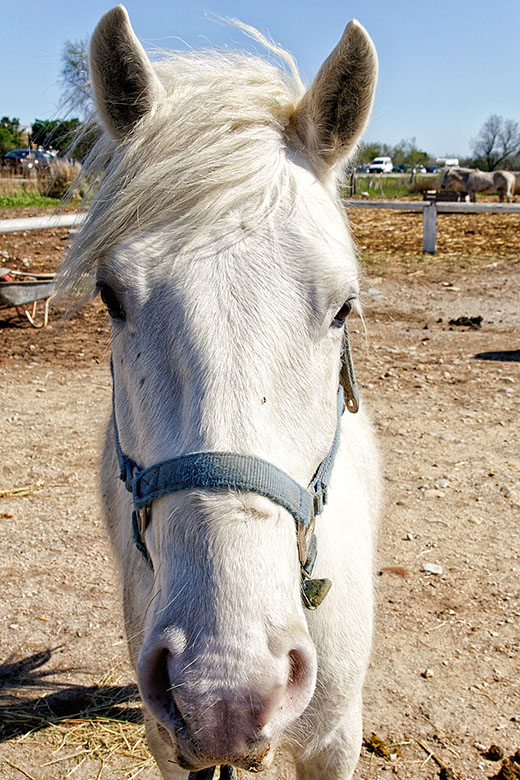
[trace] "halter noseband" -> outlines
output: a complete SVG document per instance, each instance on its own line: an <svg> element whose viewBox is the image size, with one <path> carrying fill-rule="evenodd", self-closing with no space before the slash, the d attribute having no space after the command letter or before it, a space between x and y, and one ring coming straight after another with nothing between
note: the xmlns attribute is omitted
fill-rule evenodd
<svg viewBox="0 0 520 780"><path fill-rule="evenodd" d="M156 499L179 490L196 489L215 491L229 490L256 493L272 500L292 514L296 524L298 552L302 577L301 592L304 606L308 609L315 609L321 604L331 587L330 579L311 579L317 552L317 545L314 530L316 516L320 514L327 499L327 489L339 445L341 417L345 407L351 412L358 412L359 398L354 372L347 327L345 322L341 360L340 381L337 399L337 425L331 448L317 469L307 489L276 466L262 459L238 453L213 451L191 452L141 469L121 448L116 418L113 366L111 361L113 384L113 421L116 451L120 470L120 478L133 497L134 509L132 516L134 540L138 549L153 570L153 565L145 541L145 532L150 520L152 502Z"/></svg>

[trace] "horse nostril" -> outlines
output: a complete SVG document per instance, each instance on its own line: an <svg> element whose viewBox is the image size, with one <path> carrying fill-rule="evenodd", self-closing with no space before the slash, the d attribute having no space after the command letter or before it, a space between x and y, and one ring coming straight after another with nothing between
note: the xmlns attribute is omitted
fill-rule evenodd
<svg viewBox="0 0 520 780"><path fill-rule="evenodd" d="M294 649L289 652L289 665L288 687L298 686L306 679L308 667L304 656L298 649Z"/></svg>
<svg viewBox="0 0 520 780"><path fill-rule="evenodd" d="M141 666L141 675L142 691L145 697L151 701L158 701L166 697L166 693L169 688L168 661L168 650L162 649L152 656L147 658L145 662Z"/></svg>
<svg viewBox="0 0 520 780"><path fill-rule="evenodd" d="M174 727L176 731L188 729L176 703L169 672L169 662L171 658L171 654L167 648L161 648L140 659L138 671L139 684L143 700L150 711L159 721L170 728Z"/></svg>

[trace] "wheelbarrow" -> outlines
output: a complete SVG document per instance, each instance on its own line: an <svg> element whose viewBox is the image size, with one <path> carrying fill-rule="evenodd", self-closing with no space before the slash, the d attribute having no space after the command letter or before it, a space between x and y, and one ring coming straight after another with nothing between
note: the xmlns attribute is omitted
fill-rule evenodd
<svg viewBox="0 0 520 780"><path fill-rule="evenodd" d="M32 273L16 271L10 271L2 269L2 275L0 279L0 308L14 307L20 317L26 317L33 328L45 328L48 323L49 300L54 291L55 281L55 273ZM43 302L43 314L40 322L37 322L36 317L37 306L39 301ZM30 305L30 309L24 308Z"/></svg>

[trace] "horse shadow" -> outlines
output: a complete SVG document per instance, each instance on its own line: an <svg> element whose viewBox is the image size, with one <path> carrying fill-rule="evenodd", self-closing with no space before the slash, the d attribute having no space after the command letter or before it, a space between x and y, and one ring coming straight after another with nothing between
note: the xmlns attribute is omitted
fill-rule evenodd
<svg viewBox="0 0 520 780"><path fill-rule="evenodd" d="M481 360L511 362L520 362L520 350L507 350L505 351L492 351L479 353L473 356L473 359Z"/></svg>
<svg viewBox="0 0 520 780"><path fill-rule="evenodd" d="M38 731L62 720L107 718L136 723L142 723L142 715L139 705L140 699L137 686L133 684L123 685L98 684L91 686L75 685L47 680L52 676L71 670L43 668L51 659L55 648L39 652L15 662L11 656L0 667L0 743L31 731ZM39 695L27 695L31 689L38 689ZM53 689L46 695L45 689Z"/></svg>

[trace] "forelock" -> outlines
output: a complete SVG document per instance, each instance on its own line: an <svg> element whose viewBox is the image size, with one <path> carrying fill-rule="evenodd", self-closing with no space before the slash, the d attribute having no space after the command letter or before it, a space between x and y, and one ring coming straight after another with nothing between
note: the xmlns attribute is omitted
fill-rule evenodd
<svg viewBox="0 0 520 780"><path fill-rule="evenodd" d="M247 225L266 217L292 188L286 164L284 133L302 93L299 81L263 59L239 53L209 52L166 55L153 66L166 92L119 146L105 134L99 140L85 162L84 177L100 180L99 189L82 228L73 244L60 273L60 286L85 298L92 292L97 264L112 248L136 233L162 224L166 225L172 245L180 251L222 218L237 209Z"/></svg>

